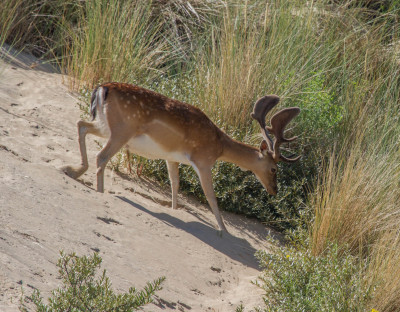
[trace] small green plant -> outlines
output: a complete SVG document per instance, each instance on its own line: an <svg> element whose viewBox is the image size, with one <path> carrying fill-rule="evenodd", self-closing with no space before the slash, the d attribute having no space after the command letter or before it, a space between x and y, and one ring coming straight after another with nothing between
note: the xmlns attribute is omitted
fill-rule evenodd
<svg viewBox="0 0 400 312"><path fill-rule="evenodd" d="M264 272L257 284L265 290L264 300L266 307L265 311L280 311L291 312L306 311L310 312L355 311L364 311L370 294L368 289L363 288L361 272L362 268L355 257L332 244L325 250L324 254L317 256L312 255L310 249L293 245L286 247L275 247L272 254L260 250L257 255Z"/></svg>
<svg viewBox="0 0 400 312"><path fill-rule="evenodd" d="M116 294L111 288L111 283L109 279L106 275L106 269L99 277L96 272L100 267L102 260L100 256L96 253L91 256L84 256L80 257L73 253L66 255L61 251L57 265L62 283L61 287L53 291L52 296L48 299L49 303L45 304L39 290L34 290L32 296L28 297L32 302L37 312L59 312L64 311L85 312L89 311L93 312L97 311L102 312L108 311L119 312L125 312L137 310L144 305L152 302L155 292L161 289L161 285L165 278L164 276L146 285L143 290L138 291L132 286L127 293L121 294ZM19 311L28 311L26 304L22 303Z"/></svg>
<svg viewBox="0 0 400 312"><path fill-rule="evenodd" d="M332 139L329 139L335 132L343 118L343 107L339 105L335 97L335 94L325 85L327 84L325 75L321 72L313 73L313 74L309 81L305 85L301 93L296 102L303 112L299 117L299 123L302 127L303 133L313 136L324 142L331 143Z"/></svg>

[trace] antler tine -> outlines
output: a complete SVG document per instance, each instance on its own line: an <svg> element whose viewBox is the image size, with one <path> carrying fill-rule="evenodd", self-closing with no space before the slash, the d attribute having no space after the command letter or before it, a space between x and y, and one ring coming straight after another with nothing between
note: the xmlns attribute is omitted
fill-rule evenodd
<svg viewBox="0 0 400 312"><path fill-rule="evenodd" d="M270 151L273 152L274 148L274 143L267 131L266 123L265 122L265 118L267 114L273 107L277 105L280 100L278 96L274 95L267 95L257 100L254 106L253 111L250 116L257 121L260 125L262 134L264 138L268 145Z"/></svg>
<svg viewBox="0 0 400 312"><path fill-rule="evenodd" d="M293 158L288 158L280 154L280 145L283 143L290 142L298 138L297 136L290 138L284 138L284 132L285 128L290 122L290 121L300 113L300 108L296 107L290 107L292 108L287 108L280 111L274 115L271 119L271 127L267 127L267 130L274 134L275 138L275 142L273 148L273 157L276 162L280 161L289 162L294 162L302 158L300 156Z"/></svg>

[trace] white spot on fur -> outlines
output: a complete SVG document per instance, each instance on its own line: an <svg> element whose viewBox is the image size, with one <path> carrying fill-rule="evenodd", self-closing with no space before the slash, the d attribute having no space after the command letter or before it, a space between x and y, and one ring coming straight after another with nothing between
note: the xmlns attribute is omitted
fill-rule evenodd
<svg viewBox="0 0 400 312"><path fill-rule="evenodd" d="M127 104L124 104L124 108L127 108Z"/></svg>

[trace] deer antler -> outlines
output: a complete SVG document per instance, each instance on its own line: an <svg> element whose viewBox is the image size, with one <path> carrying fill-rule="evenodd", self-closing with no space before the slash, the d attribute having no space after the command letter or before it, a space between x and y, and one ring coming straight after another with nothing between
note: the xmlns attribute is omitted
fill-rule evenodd
<svg viewBox="0 0 400 312"><path fill-rule="evenodd" d="M294 162L302 158L300 156L293 158L288 158L280 154L280 144L293 141L298 138L297 136L290 138L284 138L284 130L288 123L295 117L300 113L300 108L296 107L290 107L292 108L287 108L280 111L274 115L271 119L271 127L267 127L267 130L274 134L275 138L273 153L273 157L276 162L280 161L289 162Z"/></svg>
<svg viewBox="0 0 400 312"><path fill-rule="evenodd" d="M273 150L274 142L273 141L266 130L265 118L269 111L278 104L279 100L280 100L278 96L274 95L267 95L257 100L257 101L254 106L253 111L250 116L257 121L260 124L261 128L261 132L265 140L268 145L269 150L272 152Z"/></svg>
<svg viewBox="0 0 400 312"><path fill-rule="evenodd" d="M294 140L298 137L284 138L284 131L289 122L300 113L300 108L296 107L287 108L280 111L273 115L271 119L271 126L266 126L265 121L266 114L279 102L279 97L274 95L268 95L261 98L256 102L251 115L253 119L257 120L260 125L262 134L268 145L269 150L275 162L283 161L286 162L295 162L301 158L301 156L293 158L288 158L280 154L280 145ZM267 132L274 134L275 140L273 141Z"/></svg>

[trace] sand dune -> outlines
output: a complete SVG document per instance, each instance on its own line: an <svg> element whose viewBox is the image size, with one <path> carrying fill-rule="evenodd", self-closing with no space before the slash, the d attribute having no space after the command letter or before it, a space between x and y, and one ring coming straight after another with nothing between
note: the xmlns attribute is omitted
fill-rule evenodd
<svg viewBox="0 0 400 312"><path fill-rule="evenodd" d="M78 97L63 86L61 75L52 72L50 67L36 64L34 59L22 54L12 64L0 60L0 312L18 311L18 301L21 295L21 284L28 295L34 287L40 289L46 297L58 284L56 264L60 250L85 255L98 251L103 260L103 267L107 270L115 289L125 292L130 286L143 287L146 282L166 275L163 291L159 291L157 301L144 309L154 311L234 311L235 307L242 302L249 308L261 303L261 291L249 282L260 273L254 254L257 249L269 249L266 239L270 232L265 226L254 220L223 212L230 235L219 237L215 229L216 221L208 207L181 195L179 199L179 210L170 209L170 188L161 188L151 181L131 175L117 174L107 169L104 194L97 193L93 188L95 184L95 155L98 150L93 137L88 137L90 169L79 181L72 180L59 170L62 165L79 163L76 123L81 113L78 107Z"/></svg>

